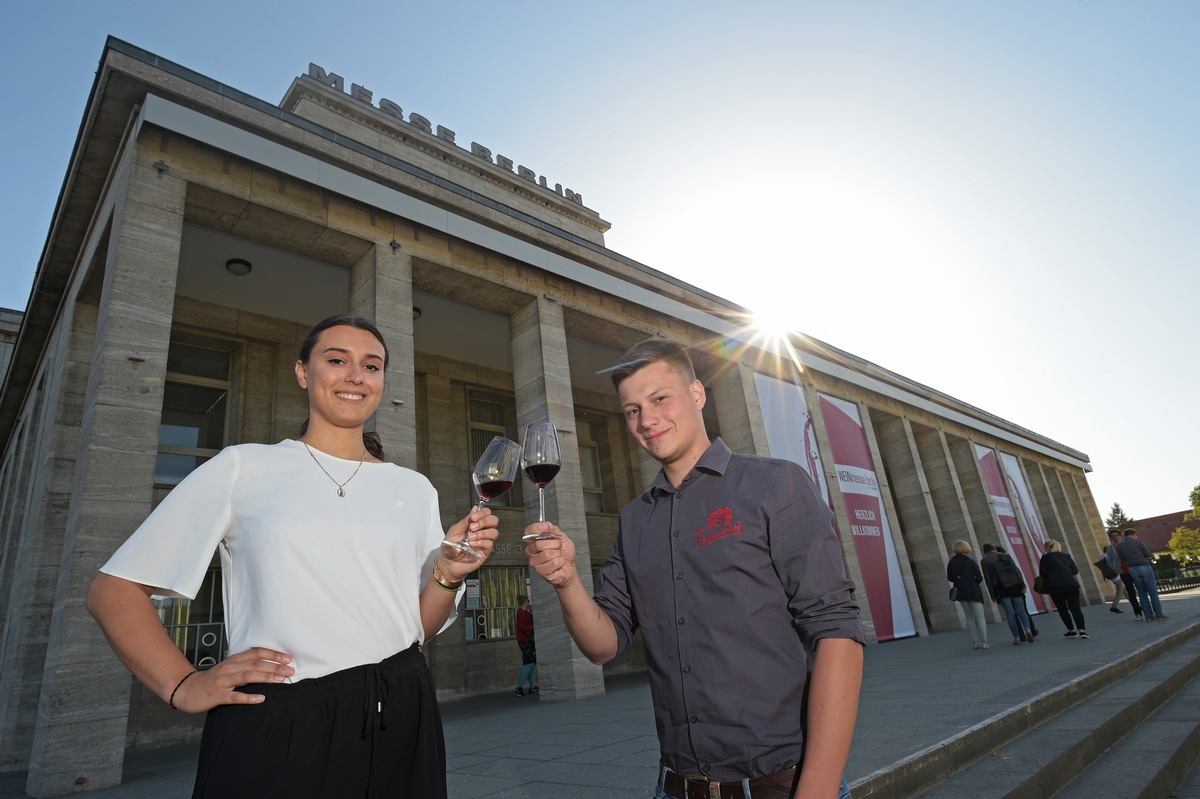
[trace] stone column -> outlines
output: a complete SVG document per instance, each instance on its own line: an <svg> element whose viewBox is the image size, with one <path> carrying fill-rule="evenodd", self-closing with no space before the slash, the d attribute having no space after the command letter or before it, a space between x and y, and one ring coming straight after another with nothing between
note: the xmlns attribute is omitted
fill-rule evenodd
<svg viewBox="0 0 1200 799"><path fill-rule="evenodd" d="M52 615L67 511L75 466L81 411L86 388L96 316L94 306L75 303L73 313L63 322L48 353L48 370L38 387L45 403L41 409L45 419L23 434L38 446L35 481L27 492L10 492L8 497L29 503L29 511L12 539L20 541L13 559L17 564L3 590L13 601L4 614L5 624L0 654L0 766L28 767L46 653L46 619Z"/></svg>
<svg viewBox="0 0 1200 799"><path fill-rule="evenodd" d="M1024 472L1040 516L1046 529L1047 538L1056 538L1061 540L1064 536L1064 527L1059 512L1052 499L1044 469L1040 463L1022 459L1022 468ZM1103 543L1107 547L1107 540Z"/></svg>
<svg viewBox="0 0 1200 799"><path fill-rule="evenodd" d="M1061 484L1063 497L1071 511L1071 524L1067 525L1062 543L1064 551L1069 553L1076 562L1081 586L1081 601L1085 604L1092 602L1106 602L1099 580L1099 572L1092 564L1099 556L1100 547L1097 537L1102 527L1093 502L1085 503L1079 491L1075 478L1076 472L1056 469L1057 478ZM1089 519L1088 508L1090 504L1094 521Z"/></svg>
<svg viewBox="0 0 1200 799"><path fill-rule="evenodd" d="M731 362L722 365L712 379L712 391L709 395L709 402L714 402L722 438L732 451L769 457L770 451L754 379L754 371L741 363Z"/></svg>
<svg viewBox="0 0 1200 799"><path fill-rule="evenodd" d="M948 583L945 578L948 552L942 542L943 532L934 507L922 460L908 419L873 409L871 414L881 457L886 464L905 544L910 556L916 595L914 609L922 607L931 627L937 630L958 628L958 616L954 605L946 601ZM914 614L914 620L923 619Z"/></svg>
<svg viewBox="0 0 1200 799"><path fill-rule="evenodd" d="M150 508L187 184L134 159L121 177L127 182L114 210L75 471L49 634L27 789L33 797L48 797L119 784L122 772L131 680L84 606L85 594L98 568L150 512Z"/></svg>
<svg viewBox="0 0 1200 799"><path fill-rule="evenodd" d="M514 382L519 430L531 422L550 420L558 430L563 464L560 472L546 490L546 515L570 536L577 549L576 563L580 578L589 592L592 587L591 575L592 559L584 508L564 319L561 305L543 295L516 312L509 321L512 340ZM603 671L585 659L566 632L555 590L531 571L531 600L538 609L538 671L542 698L553 700L584 698L604 693ZM535 488L524 492L527 520L537 519L538 496Z"/></svg>
<svg viewBox="0 0 1200 799"><path fill-rule="evenodd" d="M977 548L981 545L969 513L945 435L941 430L910 423L909 427L921 461L923 478L935 516L938 520L940 540L929 542L931 546L937 546L940 565L940 575L944 584L945 568L951 555L952 542L961 538L969 541ZM933 631L961 628L965 623L965 618L957 604L945 603L946 607L939 612L936 608L936 601L931 601L928 613ZM946 618L948 614L953 614L953 619Z"/></svg>
<svg viewBox="0 0 1200 799"><path fill-rule="evenodd" d="M390 363L387 370L385 392L374 418L375 429L379 433L389 460L402 466L415 469L417 465L415 398L412 267L411 256L396 248L377 244L351 270L351 312L374 322L383 335L388 347Z"/></svg>

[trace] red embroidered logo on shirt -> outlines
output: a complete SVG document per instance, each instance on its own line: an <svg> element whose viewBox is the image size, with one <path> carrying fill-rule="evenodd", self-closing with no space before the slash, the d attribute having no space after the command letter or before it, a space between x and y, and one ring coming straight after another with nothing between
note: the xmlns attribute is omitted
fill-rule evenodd
<svg viewBox="0 0 1200 799"><path fill-rule="evenodd" d="M709 514L706 528L695 531L696 542L695 546L697 549L705 547L717 541L730 536L744 534L743 524L739 522L734 525L732 508L724 507L715 510Z"/></svg>

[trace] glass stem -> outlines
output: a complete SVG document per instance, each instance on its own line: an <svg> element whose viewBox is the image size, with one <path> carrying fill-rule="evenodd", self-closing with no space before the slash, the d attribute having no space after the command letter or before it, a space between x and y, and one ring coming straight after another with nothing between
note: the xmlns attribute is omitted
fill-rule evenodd
<svg viewBox="0 0 1200 799"><path fill-rule="evenodd" d="M539 521L543 523L546 519L545 517L544 496L544 488L539 487Z"/></svg>

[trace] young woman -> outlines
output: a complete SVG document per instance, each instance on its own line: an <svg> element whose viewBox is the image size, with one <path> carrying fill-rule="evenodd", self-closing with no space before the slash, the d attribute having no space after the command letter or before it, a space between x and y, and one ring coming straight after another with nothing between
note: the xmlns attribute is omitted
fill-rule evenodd
<svg viewBox="0 0 1200 799"><path fill-rule="evenodd" d="M1040 557L1039 572L1061 619L1067 629L1064 637L1088 639L1088 635L1080 602L1080 585L1077 578L1078 569L1076 564L1069 554L1062 552L1061 544L1055 540L1047 539L1044 545L1045 554Z"/></svg>
<svg viewBox="0 0 1200 799"><path fill-rule="evenodd" d="M539 693L536 681L536 655L533 619L529 598L523 595L518 595L518 608L516 612L516 638L522 657L522 667L515 692L516 696L525 696L524 686L527 682L530 695Z"/></svg>
<svg viewBox="0 0 1200 799"><path fill-rule="evenodd" d="M983 576L978 565L969 555L971 547L965 540L958 540L953 545L954 556L947 563L947 580L952 583L955 591L955 601L961 602L967 619L967 628L975 649L991 649L987 639L987 625L984 612L982 586Z"/></svg>
<svg viewBox="0 0 1200 799"><path fill-rule="evenodd" d="M482 562L439 544L443 538L435 489L424 476L384 461L379 437L362 429L380 403L388 354L380 332L366 320L338 315L319 323L306 337L295 365L296 380L308 394L309 416L297 440L229 447L197 469L172 491L100 571L89 592L88 605L119 657L142 682L175 708L190 713L207 712L194 797L446 797L445 750L432 681L419 647L453 620L462 580ZM194 597L216 550L220 555L230 656L208 670L196 671L166 634L150 596ZM476 507L448 531L451 539L465 537L486 559L497 537L496 516Z"/></svg>

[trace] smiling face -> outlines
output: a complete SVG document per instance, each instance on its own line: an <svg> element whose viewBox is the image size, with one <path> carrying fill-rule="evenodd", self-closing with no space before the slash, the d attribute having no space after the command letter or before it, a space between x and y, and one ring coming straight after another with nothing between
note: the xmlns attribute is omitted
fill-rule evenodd
<svg viewBox="0 0 1200 799"><path fill-rule="evenodd" d="M705 389L699 380L688 380L675 368L663 361L653 361L622 380L618 388L618 395L629 431L645 451L663 466L666 475L673 485L678 485L708 448L710 444L701 413L706 401Z"/></svg>
<svg viewBox="0 0 1200 799"><path fill-rule="evenodd" d="M336 325L321 332L306 361L296 360L295 372L298 384L308 392L309 406L309 430L316 432L325 425L345 429L360 428L374 412L380 402L384 379L385 350L380 341L369 331L345 325Z"/></svg>

